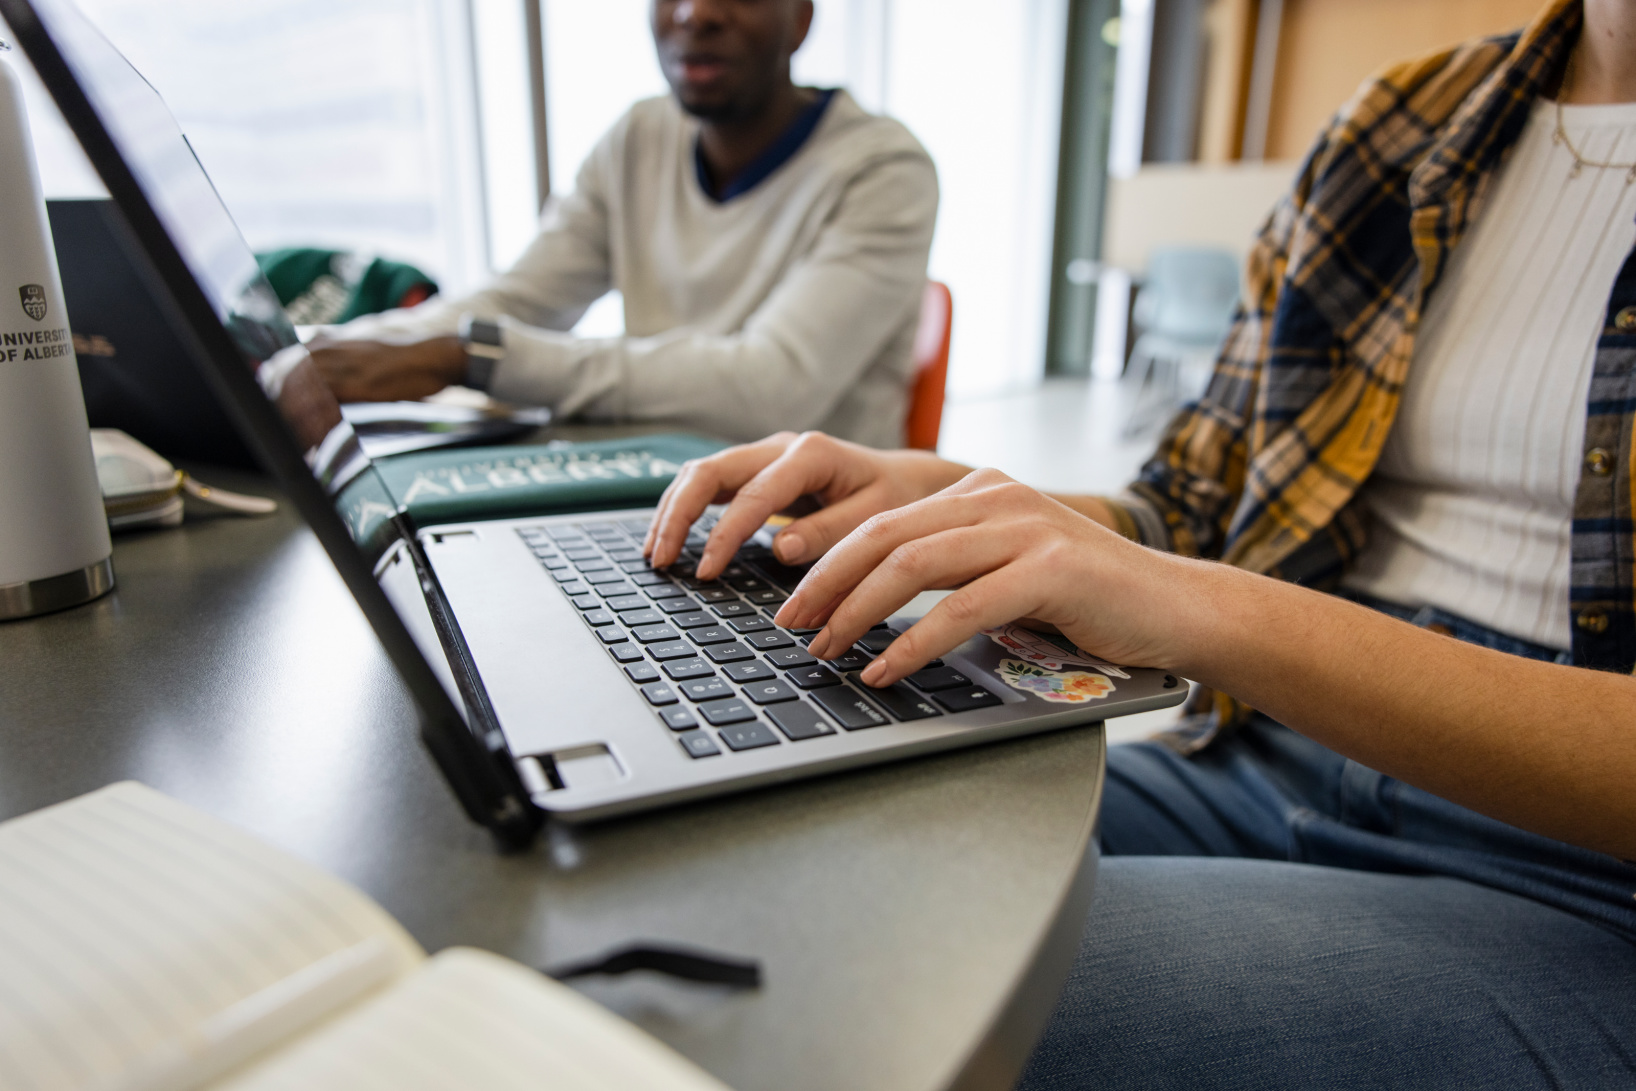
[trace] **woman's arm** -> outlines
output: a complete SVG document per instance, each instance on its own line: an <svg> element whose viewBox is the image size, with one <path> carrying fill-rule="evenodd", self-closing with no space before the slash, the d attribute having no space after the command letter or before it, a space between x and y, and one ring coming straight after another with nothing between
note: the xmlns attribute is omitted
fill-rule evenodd
<svg viewBox="0 0 1636 1091"><path fill-rule="evenodd" d="M1480 812L1542 834L1626 858L1636 858L1636 686L1634 678L1526 660L1438 636L1340 599L1214 563L1177 557L1143 547L995 471L983 469L933 496L868 519L820 561L777 616L781 626L824 629L811 641L812 654L829 659L924 589L957 589L867 668L862 680L876 686L896 681L987 627L1023 617L1053 625L1084 650L1120 663L1168 669L1222 690L1351 758Z"/></svg>

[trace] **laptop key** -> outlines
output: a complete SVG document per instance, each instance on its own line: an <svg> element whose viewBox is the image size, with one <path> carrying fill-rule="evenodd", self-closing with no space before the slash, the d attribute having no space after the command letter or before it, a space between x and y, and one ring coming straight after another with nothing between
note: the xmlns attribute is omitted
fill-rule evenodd
<svg viewBox="0 0 1636 1091"><path fill-rule="evenodd" d="M735 641L736 635L728 629L718 625L712 625L704 628L697 628L689 630L687 635L696 643L700 645L720 644Z"/></svg>
<svg viewBox="0 0 1636 1091"><path fill-rule="evenodd" d="M829 665L835 669L844 672L852 672L860 670L870 661L872 657L856 649L849 649L848 651L828 661Z"/></svg>
<svg viewBox="0 0 1636 1091"><path fill-rule="evenodd" d="M600 559L600 551L592 547L587 546L583 548L564 549L564 554L570 561L584 561L596 559Z"/></svg>
<svg viewBox="0 0 1636 1091"><path fill-rule="evenodd" d="M709 701L697 706L696 712L713 726L720 727L735 723L750 721L755 718L754 710L740 698L734 697Z"/></svg>
<svg viewBox="0 0 1636 1091"><path fill-rule="evenodd" d="M751 650L736 642L718 644L709 646L704 649L706 654L712 661L723 664L753 658L754 654Z"/></svg>
<svg viewBox="0 0 1636 1091"><path fill-rule="evenodd" d="M715 626L719 620L701 611L689 611L689 612L673 614L669 618L669 623L683 629L690 630Z"/></svg>
<svg viewBox="0 0 1636 1091"><path fill-rule="evenodd" d="M719 617L730 618L756 615L755 608L746 603L736 600L729 602L720 602L711 606L711 610Z"/></svg>
<svg viewBox="0 0 1636 1091"><path fill-rule="evenodd" d="M848 687L838 686L813 691L812 698L833 718L848 730L857 730L887 725L891 721Z"/></svg>
<svg viewBox="0 0 1636 1091"><path fill-rule="evenodd" d="M625 642L614 644L609 647L609 651L618 662L627 663L641 660L643 656L641 647L626 640Z"/></svg>
<svg viewBox="0 0 1636 1091"><path fill-rule="evenodd" d="M603 559L599 558L594 560L574 562L573 568L582 573L607 572L613 570L611 563ZM616 573L610 578L621 578L622 573Z"/></svg>
<svg viewBox="0 0 1636 1091"><path fill-rule="evenodd" d="M758 721L753 721L721 729L720 733L723 742L732 750L739 751L773 745L777 745L779 741L772 731Z"/></svg>
<svg viewBox="0 0 1636 1091"><path fill-rule="evenodd" d="M629 595L609 597L605 604L607 608L619 612L647 608L652 604L642 596L631 594ZM591 605L604 605L592 598Z"/></svg>
<svg viewBox="0 0 1636 1091"><path fill-rule="evenodd" d="M735 695L732 689L725 681L713 676L709 678L687 681L680 684L680 691L691 700L701 702Z"/></svg>
<svg viewBox="0 0 1636 1091"><path fill-rule="evenodd" d="M766 710L768 716L788 738L794 741L835 734L835 730L822 715L803 701L772 706Z"/></svg>
<svg viewBox="0 0 1636 1091"><path fill-rule="evenodd" d="M607 625L594 630L604 644L616 644L630 639L619 625Z"/></svg>
<svg viewBox="0 0 1636 1091"><path fill-rule="evenodd" d="M742 634L761 632L773 628L773 623L759 616L746 616L729 620L729 626L736 632Z"/></svg>
<svg viewBox="0 0 1636 1091"><path fill-rule="evenodd" d="M775 678L777 673L765 663L758 660L750 660L733 663L723 666L723 673L736 682L744 683Z"/></svg>
<svg viewBox="0 0 1636 1091"><path fill-rule="evenodd" d="M765 579L745 573L737 576L728 576L724 574L724 580L729 586L743 594L748 594L770 590L771 586Z"/></svg>
<svg viewBox="0 0 1636 1091"><path fill-rule="evenodd" d="M882 706L897 720L908 721L941 716L942 712L926 698L902 683L898 683L888 687L877 689L872 688L867 691L874 700Z"/></svg>
<svg viewBox="0 0 1636 1091"><path fill-rule="evenodd" d="M785 669L811 666L817 663L816 659L804 649L791 647L777 650L767 653L767 659L776 666Z"/></svg>
<svg viewBox="0 0 1636 1091"><path fill-rule="evenodd" d="M658 669L655 665L645 662L634 662L628 665L624 669L633 682L644 683L656 680L660 677Z"/></svg>
<svg viewBox="0 0 1636 1091"><path fill-rule="evenodd" d="M661 709L658 716L674 731L690 731L699 727L697 719L688 708L679 706ZM708 738L708 734L701 731L697 733Z"/></svg>
<svg viewBox="0 0 1636 1091"><path fill-rule="evenodd" d="M744 695L757 705L769 705L797 699L798 692L783 680L773 679L765 681L751 683L744 686Z"/></svg>
<svg viewBox="0 0 1636 1091"><path fill-rule="evenodd" d="M652 705L659 706L675 704L680 699L668 683L660 682L653 682L640 687L642 694Z"/></svg>
<svg viewBox="0 0 1636 1091"><path fill-rule="evenodd" d="M559 556L554 555L549 557L540 558L540 562L543 567L553 572L559 571L568 568L569 562Z"/></svg>
<svg viewBox="0 0 1636 1091"><path fill-rule="evenodd" d="M628 580L627 574L611 568L606 568L600 571L589 571L582 574L584 581L594 587Z"/></svg>
<svg viewBox="0 0 1636 1091"><path fill-rule="evenodd" d="M826 667L816 665L792 670L786 676L789 681L804 690L811 690L840 684L841 678Z"/></svg>
<svg viewBox="0 0 1636 1091"><path fill-rule="evenodd" d="M628 574L628 580L638 586L656 586L669 583L668 578L663 574L658 572L637 570Z"/></svg>
<svg viewBox="0 0 1636 1091"><path fill-rule="evenodd" d="M593 587L594 592L606 598L614 598L633 595L635 590L629 583L622 580L620 582L599 584Z"/></svg>
<svg viewBox="0 0 1636 1091"><path fill-rule="evenodd" d="M665 674L674 681L682 681L714 675L714 670L706 661L698 657L674 660L664 663L663 668Z"/></svg>
<svg viewBox="0 0 1636 1091"><path fill-rule="evenodd" d="M651 565L646 560L641 558L639 554L634 557L621 557L620 554L635 552L626 550L609 550L609 557L615 560L623 571L631 573L648 572L652 571Z"/></svg>
<svg viewBox="0 0 1636 1091"><path fill-rule="evenodd" d="M598 608L586 612L581 615L586 622L594 627L612 624L617 618L612 612L602 608Z"/></svg>
<svg viewBox="0 0 1636 1091"><path fill-rule="evenodd" d="M745 593L745 598L752 603L759 606L773 606L783 603L788 596L777 590L769 588L765 590L751 591Z"/></svg>
<svg viewBox="0 0 1636 1091"><path fill-rule="evenodd" d="M655 600L684 596L687 592L673 584L667 582L662 584L644 587L643 590L647 596Z"/></svg>
<svg viewBox="0 0 1636 1091"><path fill-rule="evenodd" d="M689 597L684 595L660 600L654 603L654 607L668 614L676 614L696 612L699 604ZM709 623L714 623L713 619L709 619Z"/></svg>
<svg viewBox="0 0 1636 1091"><path fill-rule="evenodd" d="M647 649L652 658L661 662L677 659L689 658L695 655L696 649L686 642L678 639L673 641L648 645Z"/></svg>
<svg viewBox="0 0 1636 1091"><path fill-rule="evenodd" d="M868 632L856 642L858 646L871 653L877 655L883 652L896 638L897 634L890 629L878 628Z"/></svg>
<svg viewBox="0 0 1636 1091"><path fill-rule="evenodd" d="M686 752L695 759L720 755L720 750L708 731L696 730L681 735L677 737Z"/></svg>
<svg viewBox="0 0 1636 1091"><path fill-rule="evenodd" d="M744 637L744 642L760 651L765 651L794 646L794 639L785 633L772 628L772 630L752 633Z"/></svg>
<svg viewBox="0 0 1636 1091"><path fill-rule="evenodd" d="M933 695L936 702L953 712L961 712L1000 705L1003 703L1001 699L980 686L973 686L939 692Z"/></svg>
<svg viewBox="0 0 1636 1091"><path fill-rule="evenodd" d="M638 627L632 630L632 634L637 641L644 644L654 644L664 641L679 641L680 634L674 629L667 625L660 624Z"/></svg>
<svg viewBox="0 0 1636 1091"><path fill-rule="evenodd" d="M641 536L646 534L652 521L648 518L631 518L618 521L618 526L628 533Z"/></svg>
<svg viewBox="0 0 1636 1091"><path fill-rule="evenodd" d="M584 611L599 607L604 605L597 596L586 593L582 593L571 596L570 602L578 609Z"/></svg>
<svg viewBox="0 0 1636 1091"><path fill-rule="evenodd" d="M908 676L907 680L920 689L929 692L964 687L973 685L971 679L952 667L943 666L923 669Z"/></svg>
<svg viewBox="0 0 1636 1091"><path fill-rule="evenodd" d="M701 601L708 604L737 601L737 596L729 589L718 586L707 586L694 589L694 595Z"/></svg>
<svg viewBox="0 0 1636 1091"><path fill-rule="evenodd" d="M666 619L659 611L651 609L641 609L621 612L617 618L624 624L631 627L655 625L664 623ZM601 613L606 611L597 611Z"/></svg>
<svg viewBox="0 0 1636 1091"><path fill-rule="evenodd" d="M559 583L566 584L579 580L580 574L576 571L570 568L563 568L558 570L552 571L552 575Z"/></svg>

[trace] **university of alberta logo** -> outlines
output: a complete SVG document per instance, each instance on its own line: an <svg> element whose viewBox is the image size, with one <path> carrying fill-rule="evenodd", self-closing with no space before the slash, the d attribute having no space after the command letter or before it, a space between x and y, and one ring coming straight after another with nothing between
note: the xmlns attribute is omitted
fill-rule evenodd
<svg viewBox="0 0 1636 1091"><path fill-rule="evenodd" d="M35 321L43 320L47 312L47 301L43 286L36 284L24 284L19 290L22 307L26 314Z"/></svg>

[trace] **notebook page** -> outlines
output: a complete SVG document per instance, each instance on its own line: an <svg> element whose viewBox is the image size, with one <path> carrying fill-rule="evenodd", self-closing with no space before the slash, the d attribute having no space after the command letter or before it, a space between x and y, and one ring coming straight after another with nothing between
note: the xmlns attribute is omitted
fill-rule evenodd
<svg viewBox="0 0 1636 1091"><path fill-rule="evenodd" d="M400 926L360 892L236 829L132 781L0 824L0 1086L10 1091L46 1091L112 1087L153 1056L237 1002L262 992L318 961L375 936L386 940L402 975L424 956Z"/></svg>
<svg viewBox="0 0 1636 1091"><path fill-rule="evenodd" d="M297 1043L212 1088L216 1091L530 1091L726 1091L725 1086L662 1043L570 989L512 961L485 952L456 948L438 954L400 985L309 1033Z"/></svg>

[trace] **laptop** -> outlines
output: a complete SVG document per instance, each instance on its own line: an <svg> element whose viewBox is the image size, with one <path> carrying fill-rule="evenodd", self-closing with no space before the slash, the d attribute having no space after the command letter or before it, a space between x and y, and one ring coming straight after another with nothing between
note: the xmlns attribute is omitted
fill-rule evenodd
<svg viewBox="0 0 1636 1091"><path fill-rule="evenodd" d="M655 572L639 556L652 509L418 527L394 502L299 342L235 226L160 97L67 0L0 0L2 12L107 186L134 241L132 256L207 381L327 551L411 691L421 714L420 734L465 810L506 845L526 843L547 817L590 820L1175 705L1186 689L1172 674L1100 664L1022 630L977 636L892 691L874 691L856 682L856 671L915 619L900 616L867 634L841 662L819 664L804 649L807 633L779 629L771 615L803 573L774 562L764 527L719 581L697 581L687 563ZM707 515L688 540L696 550L710 526Z"/></svg>
<svg viewBox="0 0 1636 1091"><path fill-rule="evenodd" d="M170 459L253 468L257 462L214 391L202 383L178 332L173 328L148 281L127 254L128 232L115 202L101 198L49 199L46 204L67 310L71 318L81 386L92 428L118 428ZM491 408L420 402L391 402L348 405L342 411L373 458L443 446L505 442L550 422L548 410Z"/></svg>

